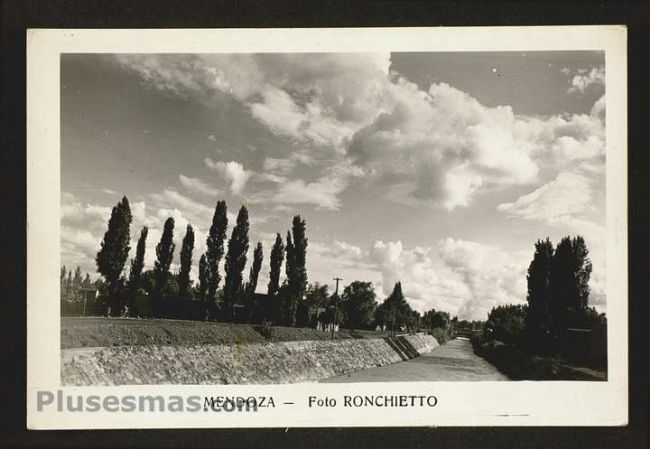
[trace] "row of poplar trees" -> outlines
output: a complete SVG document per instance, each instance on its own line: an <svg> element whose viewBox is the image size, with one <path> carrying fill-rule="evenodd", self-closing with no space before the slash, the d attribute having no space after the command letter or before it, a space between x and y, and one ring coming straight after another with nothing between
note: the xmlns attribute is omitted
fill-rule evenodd
<svg viewBox="0 0 650 449"><path fill-rule="evenodd" d="M263 248L260 241L255 247L247 283L243 281L249 246L249 214L245 205L240 208L226 249L226 236L228 224L226 201L217 202L206 242L206 252L200 256L198 285L193 287L190 277L195 239L194 228L188 223L181 245L179 273L175 275L170 270L176 246L174 242L174 219L170 217L165 221L161 238L156 247L156 260L152 271L144 271L145 250L148 228L143 226L137 243L135 257L131 259L128 279L123 275L130 249L130 226L133 218L126 195L113 209L96 260L97 270L104 279L106 287L103 296L108 316L143 316L136 300L141 294L146 283L151 284L150 309L146 315L158 317L184 318L235 321L235 308L241 309L236 319L261 322L272 316L281 318L282 324L295 326L297 306L304 296L307 286L306 257L307 248L306 223L299 215L294 217L291 230L287 232L285 243L277 233L270 255L270 272L266 298L261 302L255 293L263 259ZM280 275L285 258L286 279L280 286ZM281 287L284 293L281 302L277 297ZM219 265L225 257L223 277Z"/></svg>
<svg viewBox="0 0 650 449"><path fill-rule="evenodd" d="M532 343L541 344L544 336L558 336L564 330L571 327L583 328L588 327L593 316L597 315L594 309L589 307L590 288L589 284L592 268L588 250L584 238L580 236L572 237L567 236L561 239L555 248L548 238L536 242L534 255L528 269L527 280L527 296L528 306L525 318L525 332Z"/></svg>

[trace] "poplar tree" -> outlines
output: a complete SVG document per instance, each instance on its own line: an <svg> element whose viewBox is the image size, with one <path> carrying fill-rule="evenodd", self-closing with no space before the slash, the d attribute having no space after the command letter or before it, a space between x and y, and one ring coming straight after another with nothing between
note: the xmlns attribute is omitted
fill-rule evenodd
<svg viewBox="0 0 650 449"><path fill-rule="evenodd" d="M165 221L163 231L160 242L156 245L156 251L157 259L154 265L154 283L153 306L156 316L161 317L164 313L164 308L162 303L163 299L163 290L169 277L169 271L175 249L175 245L173 241L174 219L170 217Z"/></svg>
<svg viewBox="0 0 650 449"><path fill-rule="evenodd" d="M141 231L136 248L136 254L135 258L131 260L131 265L130 269L128 286L129 296L129 308L132 316L138 313L135 309L135 300L137 293L141 286L141 279L144 266L144 261L146 246L146 241L148 234L148 227L144 226Z"/></svg>
<svg viewBox="0 0 650 449"><path fill-rule="evenodd" d="M209 277L209 269L205 253L200 256L199 267L199 301L206 301L206 294L208 289Z"/></svg>
<svg viewBox="0 0 650 449"><path fill-rule="evenodd" d="M108 228L101 243L101 247L97 254L96 259L97 270L104 278L108 287L108 292L107 304L110 309L110 313L115 316L119 316L124 304L123 298L118 297L118 293L120 278L126 262L130 248L130 227L132 220L132 216L128 199L125 195L120 202L112 209L111 216L108 223Z"/></svg>
<svg viewBox="0 0 650 449"><path fill-rule="evenodd" d="M225 268L226 275L224 289L223 310L225 318L231 320L234 318L234 307L237 297L242 294L243 286L243 273L246 263L249 244L249 239L248 235L249 227L248 211L245 206L242 206L238 213L236 224L233 229L228 245L228 251L226 255Z"/></svg>
<svg viewBox="0 0 650 449"><path fill-rule="evenodd" d="M290 231L287 231L286 242L286 262L285 266L286 280L286 294L282 294L282 315L286 325L292 326L295 321L294 307L295 299L292 288L293 284L293 279L295 279L295 248L293 242L292 236Z"/></svg>
<svg viewBox="0 0 650 449"><path fill-rule="evenodd" d="M576 280L575 287L575 300L574 307L578 310L586 310L588 307L588 303L590 292L589 282L592 270L592 264L589 258L589 252L586 246L585 240L582 236L578 236L572 240L573 254L573 268Z"/></svg>
<svg viewBox="0 0 650 449"><path fill-rule="evenodd" d="M253 261L250 268L249 275L249 279L246 285L244 294L246 302L246 306L248 317L257 320L260 318L261 312L258 304L255 304L255 293L257 286L260 271L263 260L263 250L262 243L258 242L253 254Z"/></svg>
<svg viewBox="0 0 650 449"><path fill-rule="evenodd" d="M190 273L192 262L192 256L194 245L195 235L192 227L189 223L186 229L186 233L183 239L180 257L180 268L178 281L179 289L179 297L182 302L186 301L188 299L188 295L190 282Z"/></svg>
<svg viewBox="0 0 650 449"><path fill-rule="evenodd" d="M216 206L211 225L206 242L206 248L207 275L208 273L207 282L208 286L207 291L207 301L215 304L218 287L221 279L219 272L219 264L224 254L224 245L228 223L227 214L227 207L225 201L218 201Z"/></svg>
<svg viewBox="0 0 650 449"><path fill-rule="evenodd" d="M307 287L306 253L308 243L306 235L306 225L305 221L301 219L300 214L293 217L292 226L292 234L288 232L287 237L287 282L289 290L288 319L288 324L292 326L296 324L296 313L298 304L302 301Z"/></svg>
<svg viewBox="0 0 650 449"><path fill-rule="evenodd" d="M411 309L404 296L402 290L401 282L399 281L395 283L393 291L385 301L388 314L387 318L387 322L390 323L392 335L395 336L396 327L404 323Z"/></svg>
<svg viewBox="0 0 650 449"><path fill-rule="evenodd" d="M80 266L77 266L75 270L74 276L72 282L73 298L73 302L78 302L81 298L81 287L82 289L83 278Z"/></svg>
<svg viewBox="0 0 650 449"><path fill-rule="evenodd" d="M269 282L267 288L267 303L265 309L265 319L271 319L273 310L276 306L276 298L280 285L279 281L284 255L285 248L280 234L276 233L276 239L272 248L270 256L270 263Z"/></svg>
<svg viewBox="0 0 650 449"><path fill-rule="evenodd" d="M249 280L246 286L246 294L254 294L257 287L258 280L261 267L263 260L263 250L262 243L258 242L254 251L253 256L253 262L250 269L249 274Z"/></svg>
<svg viewBox="0 0 650 449"><path fill-rule="evenodd" d="M527 300L529 305L526 320L526 326L529 338L536 340L540 335L542 328L547 328L551 325L550 320L550 310L552 294L551 283L551 272L554 250L552 242L547 237L546 240L538 240L535 244L535 252L527 273Z"/></svg>
<svg viewBox="0 0 650 449"><path fill-rule="evenodd" d="M551 274L551 286L552 294L551 309L554 320L556 333L560 330L572 325L576 321L581 321L581 315L587 311L590 290L588 284L592 269L592 264L588 257L588 251L584 240L580 235L575 238L565 237L558 244L552 261Z"/></svg>
<svg viewBox="0 0 650 449"><path fill-rule="evenodd" d="M308 242L306 235L306 222L298 215L293 218L292 228L293 232L293 242L295 250L294 257L295 271L295 279L294 286L296 295L299 300L303 299L307 286L308 281L306 265L306 257Z"/></svg>
<svg viewBox="0 0 650 449"><path fill-rule="evenodd" d="M82 283L83 288L84 288L88 289L92 287L92 282L88 273L87 272L83 282Z"/></svg>
<svg viewBox="0 0 650 449"><path fill-rule="evenodd" d="M66 265L63 265L60 270L60 298L62 302L66 300L67 296L66 285L66 280L67 270L65 266Z"/></svg>

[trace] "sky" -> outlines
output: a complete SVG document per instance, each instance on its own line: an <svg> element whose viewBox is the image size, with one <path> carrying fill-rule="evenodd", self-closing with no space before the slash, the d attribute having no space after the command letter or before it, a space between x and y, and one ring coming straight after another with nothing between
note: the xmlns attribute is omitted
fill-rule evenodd
<svg viewBox="0 0 650 449"><path fill-rule="evenodd" d="M61 56L61 262L68 268L79 266L96 278L95 258L113 206L126 194L132 207L132 253L142 225L150 227L144 266L152 268L164 220L174 216L177 249L172 270L178 270L179 248L188 223L196 232L192 274L194 280L217 200L227 201L230 233L239 207L246 204L251 218L250 247L261 240L265 255L257 291L266 292L270 249L276 233L285 236L294 215L300 214L307 222L309 281L334 285L333 277L343 278L343 286L355 280L372 282L381 302L399 280L408 301L417 311L444 310L463 319L484 319L494 305L526 303L526 273L537 239L549 237L556 243L564 236L584 235L593 265L590 304L605 310L605 69L603 52L292 54L66 54Z"/></svg>

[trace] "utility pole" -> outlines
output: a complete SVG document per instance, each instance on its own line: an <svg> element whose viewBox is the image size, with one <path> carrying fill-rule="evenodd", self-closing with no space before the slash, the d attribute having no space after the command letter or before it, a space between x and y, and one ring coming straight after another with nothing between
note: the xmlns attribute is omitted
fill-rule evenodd
<svg viewBox="0 0 650 449"><path fill-rule="evenodd" d="M333 341L334 337L334 327L336 323L337 314L338 300L338 295L339 281L342 281L343 279L337 277L333 279L336 281L335 298L335 303L331 331L331 338Z"/></svg>

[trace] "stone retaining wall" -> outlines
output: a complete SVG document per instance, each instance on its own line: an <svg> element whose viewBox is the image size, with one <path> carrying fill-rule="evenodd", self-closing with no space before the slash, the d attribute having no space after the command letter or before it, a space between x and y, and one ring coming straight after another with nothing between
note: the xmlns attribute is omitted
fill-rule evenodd
<svg viewBox="0 0 650 449"><path fill-rule="evenodd" d="M376 339L305 341L258 344L234 345L178 346L128 346L104 348L66 356L64 349L62 358L61 377L63 385L76 385L187 384L269 384L307 382L314 382L324 378L390 364L416 357L437 347L438 343L431 335L419 334L387 339Z"/></svg>

